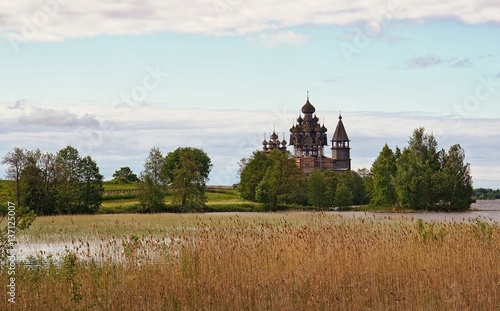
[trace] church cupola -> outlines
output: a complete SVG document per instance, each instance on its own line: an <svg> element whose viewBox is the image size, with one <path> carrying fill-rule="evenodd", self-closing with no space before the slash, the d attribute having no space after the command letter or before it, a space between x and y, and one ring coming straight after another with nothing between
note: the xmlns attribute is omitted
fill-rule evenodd
<svg viewBox="0 0 500 311"><path fill-rule="evenodd" d="M309 101L309 99L307 99L306 103L304 105L301 110L303 114L313 114L315 112L315 108L314 107Z"/></svg>
<svg viewBox="0 0 500 311"><path fill-rule="evenodd" d="M282 141L279 140L279 138L274 129L272 134L270 134L270 138L267 142L264 136L264 141L262 142L263 148L262 150L265 152L269 152L273 150L278 150L284 152L285 152L287 147L287 143L284 138L284 136Z"/></svg>
<svg viewBox="0 0 500 311"><path fill-rule="evenodd" d="M296 125L295 123L290 130L290 145L294 146L294 155L296 158L305 157L313 157L317 158L323 156L323 147L329 143L327 143L326 130L322 132L322 128L318 121L320 121L315 114L315 107L310 102L308 93L307 99L301 110L304 115L303 116L299 115Z"/></svg>

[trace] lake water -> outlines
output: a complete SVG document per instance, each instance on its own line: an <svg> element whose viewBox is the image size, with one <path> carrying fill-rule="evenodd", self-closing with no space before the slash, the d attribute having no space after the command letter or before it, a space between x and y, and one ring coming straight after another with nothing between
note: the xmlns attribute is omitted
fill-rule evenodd
<svg viewBox="0 0 500 311"><path fill-rule="evenodd" d="M415 219L420 218L426 221L454 221L458 222L462 221L465 222L478 218L483 221L492 222L500 222L500 200L479 200L471 205L471 210L463 212L422 212L400 213L387 213L355 212L351 212L350 214L355 217L362 217L389 218L387 217L396 218L413 218ZM343 215L347 214L344 212L339 212Z"/></svg>

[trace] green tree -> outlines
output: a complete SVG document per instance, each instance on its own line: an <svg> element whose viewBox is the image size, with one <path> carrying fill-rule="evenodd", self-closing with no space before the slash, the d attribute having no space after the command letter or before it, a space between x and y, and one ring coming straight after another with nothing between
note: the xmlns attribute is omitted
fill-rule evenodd
<svg viewBox="0 0 500 311"><path fill-rule="evenodd" d="M140 205L139 211L145 213L158 212L165 209L164 199L165 195L164 188L158 185L153 182L153 179L150 175L142 174L138 186L139 196L138 194Z"/></svg>
<svg viewBox="0 0 500 311"><path fill-rule="evenodd" d="M395 177L397 169L396 164L396 156L386 143L371 167L371 171L373 178L373 185L370 204L377 206L392 206L396 204L397 200L396 191L393 184L393 178Z"/></svg>
<svg viewBox="0 0 500 311"><path fill-rule="evenodd" d="M458 144L451 147L448 153L444 150L437 151L437 142L432 134L426 134L424 128L416 128L409 140L408 145L402 151L397 148L394 154L386 144L372 166L372 172L374 179L374 183L371 203L375 205L387 205L396 202L398 206L414 209L434 209L463 210L470 207L470 199L473 193L469 164L464 164L465 158L465 152ZM393 196L393 190L390 185L394 186L395 200ZM393 182L388 183L389 179Z"/></svg>
<svg viewBox="0 0 500 311"><path fill-rule="evenodd" d="M74 213L80 210L80 198L81 194L79 192L79 174L80 156L77 149L71 146L67 146L59 151L56 156L57 182L56 191L57 209L57 213L68 214Z"/></svg>
<svg viewBox="0 0 500 311"><path fill-rule="evenodd" d="M322 208L328 205L327 195L327 185L325 175L321 170L315 169L307 178L307 189L308 203L312 205L317 208Z"/></svg>
<svg viewBox="0 0 500 311"><path fill-rule="evenodd" d="M436 198L435 176L439 169L439 156L436 151L437 143L432 135L425 134L423 128L419 128L414 131L413 135L408 142L408 147L404 148L396 163L397 171L393 182L398 198L398 203L402 206L417 209L426 209L431 207Z"/></svg>
<svg viewBox="0 0 500 311"><path fill-rule="evenodd" d="M447 154L445 152L442 158L442 168L438 176L439 188L440 190L439 195L440 203L444 208L454 210L464 210L470 208L471 200L471 196L473 195L472 178L470 174L470 170L469 163L465 164L465 153L459 144L451 146Z"/></svg>
<svg viewBox="0 0 500 311"><path fill-rule="evenodd" d="M369 203L373 194L374 183L373 180L374 179L373 174L370 170L366 168L362 168L357 170L358 175L362 178L363 182L363 186L365 190L365 200L368 204Z"/></svg>
<svg viewBox="0 0 500 311"><path fill-rule="evenodd" d="M170 163L174 160L168 157L178 157L177 165L175 167L173 171L173 180L170 186L172 193L172 203L181 208L193 208L198 209L204 207L206 202L205 189L205 180L208 179L208 174L204 167L211 162L207 155L201 150L193 148L179 148L177 152L170 153L166 156L165 163ZM202 153L206 155L203 158L199 156Z"/></svg>
<svg viewBox="0 0 500 311"><path fill-rule="evenodd" d="M19 208L21 205L21 199L20 180L22 171L26 162L27 154L27 150L15 147L13 151L8 152L2 159L2 164L7 165L7 169L6 170L7 174L7 178L14 181L15 192L17 205Z"/></svg>
<svg viewBox="0 0 500 311"><path fill-rule="evenodd" d="M205 181L208 181L209 175L213 165L212 166L211 160L208 156L202 149L190 147L181 147L183 148L178 148L172 152L168 153L164 160L161 169L161 177L164 182L168 185L174 182L175 175L175 171L179 166L181 162L181 154L187 152L191 153L193 157L199 168L199 174L203 177Z"/></svg>
<svg viewBox="0 0 500 311"><path fill-rule="evenodd" d="M264 203L265 207L271 210L276 210L278 203L292 203L297 197L297 193L302 191L301 187L304 177L303 175L295 163L295 160L289 152L285 153L278 151L272 151L269 155L273 164L267 168L263 178L256 188L256 199L260 202Z"/></svg>
<svg viewBox="0 0 500 311"><path fill-rule="evenodd" d="M164 158L159 148L155 147L152 147L144 164L144 171L140 174L139 195L139 199L142 212L155 212L163 210L165 206L164 201L164 182L161 178L162 167L164 163Z"/></svg>
<svg viewBox="0 0 500 311"><path fill-rule="evenodd" d="M51 153L42 153L38 161L38 165L42 172L44 189L43 187L43 200L41 214L47 214L45 215L55 214L58 209L58 204L56 198L56 194L58 182L59 182L58 177L56 162L56 155Z"/></svg>
<svg viewBox="0 0 500 311"><path fill-rule="evenodd" d="M350 190L352 197L352 203L350 204L359 205L366 204L367 202L363 178L355 171L348 171L344 172L334 172L337 176L339 184L343 184Z"/></svg>
<svg viewBox="0 0 500 311"><path fill-rule="evenodd" d="M22 194L21 197L22 205L33 211L38 215L43 214L44 207L46 203L46 196L44 180L43 171L39 166L39 161L41 157L41 151L37 150L34 152L27 152L26 162L21 174L19 181Z"/></svg>
<svg viewBox="0 0 500 311"><path fill-rule="evenodd" d="M121 167L120 169L115 171L113 175L114 180L121 183L129 183L138 182L139 180L138 176L132 172L132 170L128 167Z"/></svg>
<svg viewBox="0 0 500 311"><path fill-rule="evenodd" d="M365 187L363 179L356 171L349 171L347 172L338 172L342 175L347 175L348 177L348 181L347 185L351 191L353 196L353 204L356 205L368 204L368 199L366 195Z"/></svg>
<svg viewBox="0 0 500 311"><path fill-rule="evenodd" d="M255 151L250 158L243 158L240 162L240 186L239 188L240 196L244 199L252 201L256 201L256 190L259 184L263 179L267 169L269 167L272 165L272 159L268 155L261 151Z"/></svg>
<svg viewBox="0 0 500 311"><path fill-rule="evenodd" d="M473 196L480 200L491 200L500 199L500 189L496 189L496 190L489 188L476 188L478 189L474 189Z"/></svg>
<svg viewBox="0 0 500 311"><path fill-rule="evenodd" d="M337 187L336 189L335 196L336 205L340 208L344 208L353 205L353 194L351 190L346 184L342 183L340 183Z"/></svg>
<svg viewBox="0 0 500 311"><path fill-rule="evenodd" d="M414 152L416 157L422 161L432 171L437 171L439 168L439 156L437 150L437 142L434 136L431 133L430 135L425 133L425 128L421 127L414 130L413 134L410 138L408 142L408 149L410 149Z"/></svg>
<svg viewBox="0 0 500 311"><path fill-rule="evenodd" d="M28 209L33 211L38 215L50 215L58 212L59 204L56 197L57 183L62 181L56 180L57 174L56 175L55 155L50 153L42 153L38 150L27 152L26 164L21 174L20 183L20 187L22 194L21 199L22 205Z"/></svg>
<svg viewBox="0 0 500 311"><path fill-rule="evenodd" d="M327 206L331 207L335 205L336 203L336 192L339 182L339 175L337 172L331 171L326 171L324 172L326 189L325 194L325 202Z"/></svg>
<svg viewBox="0 0 500 311"><path fill-rule="evenodd" d="M80 196L79 209L75 212L80 213L93 213L97 212L102 202L102 195L104 190L103 185L103 175L100 174L97 164L89 155L79 160L78 172L79 174L79 192Z"/></svg>
<svg viewBox="0 0 500 311"><path fill-rule="evenodd" d="M103 177L99 172L97 165L89 155L82 159L75 147L67 146L54 155L49 153L43 153L37 149L32 151L16 149L14 153L8 155L8 160L12 163L8 170L9 175L16 178L16 190L20 203L19 207L23 206L27 210L33 210L36 214L73 213L95 213L101 204L103 188L102 183ZM22 166L20 169L13 166L12 155L18 155L23 154Z"/></svg>
<svg viewBox="0 0 500 311"><path fill-rule="evenodd" d="M431 177L429 173L429 170L412 149L403 149L400 159L397 162L397 172L395 177L393 180L398 199L398 203L400 206L414 209L425 209L430 207L431 189L430 183Z"/></svg>
<svg viewBox="0 0 500 311"><path fill-rule="evenodd" d="M66 214L95 213L99 208L102 201L103 187L103 176L99 173L99 169L95 161L89 156L81 158L77 149L71 146L67 146L58 152L55 159L55 165L56 173L52 175L55 180L55 194L54 198L58 201L55 207L56 212Z"/></svg>

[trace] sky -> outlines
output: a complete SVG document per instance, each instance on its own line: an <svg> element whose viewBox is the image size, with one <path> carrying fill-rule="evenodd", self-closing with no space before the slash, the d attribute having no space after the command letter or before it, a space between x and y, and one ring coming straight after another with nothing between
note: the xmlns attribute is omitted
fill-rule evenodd
<svg viewBox="0 0 500 311"><path fill-rule="evenodd" d="M76 147L82 156L91 155L108 181L119 167L130 166L138 175L151 148L157 146L166 154L182 146L202 148L214 162L209 184L228 185L238 182L238 161L261 148L261 141L275 129L281 138L289 139L289 130L306 100L307 92L319 118L327 126L330 140L341 112L349 136L353 169L370 167L384 145L404 147L415 128L422 127L435 136L440 148L447 149L455 143L464 147L475 187L500 188L500 29L500 3L492 0L395 0L383 1L361 0L316 1L254 0L141 1L73 0L32 0L28 1L1 1L0 6L0 157L16 147L54 153L68 145Z"/></svg>

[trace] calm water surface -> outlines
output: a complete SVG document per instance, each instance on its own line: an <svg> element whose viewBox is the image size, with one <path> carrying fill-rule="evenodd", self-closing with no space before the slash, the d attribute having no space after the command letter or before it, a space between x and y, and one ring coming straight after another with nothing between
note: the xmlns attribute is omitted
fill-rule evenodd
<svg viewBox="0 0 500 311"><path fill-rule="evenodd" d="M364 217L368 216L370 217L389 218L387 217L396 218L413 218L415 219L420 218L427 221L452 221L461 222L459 221L467 222L479 218L483 221L494 222L500 222L500 200L478 200L477 203L472 203L471 210L464 212L422 212L400 213L385 213L355 212L349 213L355 217ZM343 216L346 213L340 212Z"/></svg>

